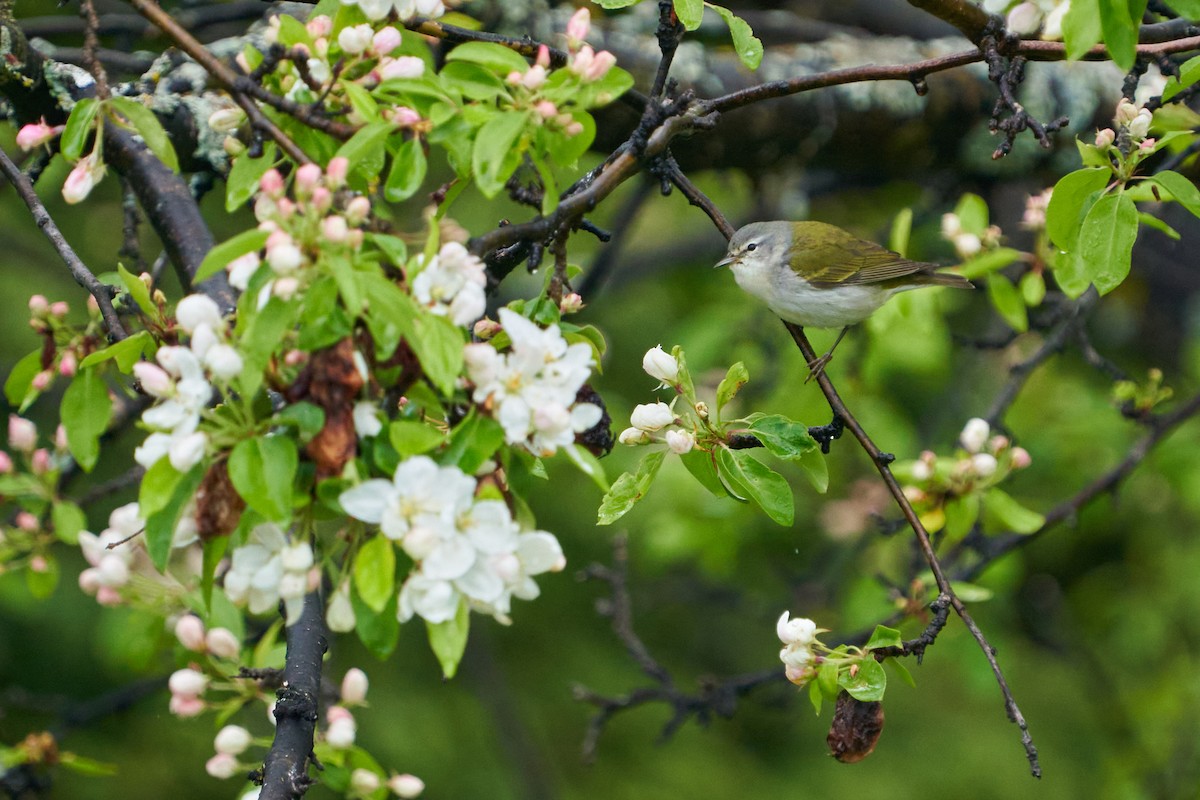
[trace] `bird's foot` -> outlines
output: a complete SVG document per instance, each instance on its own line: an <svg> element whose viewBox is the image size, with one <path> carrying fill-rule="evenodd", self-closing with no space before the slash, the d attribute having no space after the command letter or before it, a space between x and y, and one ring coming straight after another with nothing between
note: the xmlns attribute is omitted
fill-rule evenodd
<svg viewBox="0 0 1200 800"><path fill-rule="evenodd" d="M818 378L824 371L826 366L832 358L832 350L808 362L808 366L810 371L808 376L805 380L806 384L811 381Z"/></svg>

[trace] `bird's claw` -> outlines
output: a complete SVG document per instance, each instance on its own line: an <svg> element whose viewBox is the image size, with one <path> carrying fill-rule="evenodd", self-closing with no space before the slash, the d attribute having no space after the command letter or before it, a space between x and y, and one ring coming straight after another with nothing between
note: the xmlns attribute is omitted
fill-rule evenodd
<svg viewBox="0 0 1200 800"><path fill-rule="evenodd" d="M809 374L804 381L806 384L811 381L818 378L824 371L826 366L832 358L832 351L830 351L808 362Z"/></svg>

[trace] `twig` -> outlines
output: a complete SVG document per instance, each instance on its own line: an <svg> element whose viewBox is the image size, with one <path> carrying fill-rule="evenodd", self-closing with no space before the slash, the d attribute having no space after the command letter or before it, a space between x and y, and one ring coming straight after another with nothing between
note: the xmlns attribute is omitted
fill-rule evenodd
<svg viewBox="0 0 1200 800"><path fill-rule="evenodd" d="M29 209L35 222L63 260L76 282L95 298L104 320L106 329L111 339L117 341L126 338L127 334L111 302L113 288L99 281L73 250L38 197L30 181L1 148L0 150L0 169Z"/></svg>
<svg viewBox="0 0 1200 800"><path fill-rule="evenodd" d="M99 26L99 19L92 0L81 0L80 15L85 22L83 54L85 66L92 75L96 83L96 96L102 100L107 99L109 92L107 77L105 70L97 56L99 45L97 30Z"/></svg>
<svg viewBox="0 0 1200 800"><path fill-rule="evenodd" d="M652 100L661 97L664 91L672 62L685 30L683 25L676 14L672 0L659 0L659 22L656 35L660 50L662 54L650 94Z"/></svg>
<svg viewBox="0 0 1200 800"><path fill-rule="evenodd" d="M327 648L322 602L319 593L313 592L305 597L300 619L286 628L287 651L282 684L277 692L277 701L274 713L277 723L273 742L264 762L261 800L294 800L303 796L314 781L308 774L317 722L322 660Z"/></svg>

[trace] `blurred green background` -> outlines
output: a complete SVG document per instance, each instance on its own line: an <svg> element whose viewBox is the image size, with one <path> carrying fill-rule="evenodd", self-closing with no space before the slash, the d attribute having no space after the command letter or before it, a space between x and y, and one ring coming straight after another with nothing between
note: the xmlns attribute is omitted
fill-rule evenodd
<svg viewBox="0 0 1200 800"><path fill-rule="evenodd" d="M836 640L882 620L892 607L880 579L911 550L907 532L884 538L864 513L875 472L849 437L833 444L829 494L816 495L798 470L784 468L796 492L797 524L784 530L753 508L709 496L678 463L668 462L648 498L611 530L593 525L600 492L560 458L530 499L542 527L558 535L569 559L567 572L542 577L540 599L516 604L510 629L476 616L460 676L444 683L419 625L407 625L394 658L380 663L349 639L335 642L328 663L332 679L359 665L371 678L370 707L357 713L360 740L385 767L423 777L429 798L566 798L887 796L894 798L1186 798L1200 796L1200 536L1200 424L1189 421L1158 446L1122 486L1040 540L990 568L978 582L997 593L972 611L992 642L1040 751L1045 778L1033 780L987 663L953 616L909 688L893 680L885 703L887 723L876 753L856 766L837 763L824 750L830 710L817 719L805 695L777 682L742 699L733 718L688 725L660 744L669 709L652 705L619 715L605 727L594 764L583 764L579 753L592 708L571 698L574 685L615 696L647 683L596 609L607 587L573 577L590 561L611 562L613 534L628 534L636 631L686 689L705 679L780 667L773 622L784 609L813 618ZM737 401L739 412L784 413L814 425L828 422L829 411L779 322L736 289L729 273L710 269L724 245L706 219L676 194L663 200L654 191L621 237L611 271L587 297L582 319L602 327L610 347L596 382L620 431L634 405L656 397L639 361L648 347L680 344L709 393L732 361L745 361L752 379ZM905 460L928 448L947 455L965 419L985 413L1010 366L1041 341L1032 333L997 351L975 348L951 336L998 338L1005 330L984 297L929 293L882 311L881 324L852 332L828 370L850 406L882 448ZM47 602L32 601L21 573L0 574L0 742L10 745L92 699L177 668L162 622L130 610L103 610L74 585L83 558L64 551L61 585ZM1034 463L1005 486L1015 498L1043 513L1118 463L1142 432L1109 401L1111 384L1070 349L1038 370L1006 419ZM1182 244L1144 231L1128 283L1103 301L1087 326L1098 349L1136 378L1157 365L1181 400L1200 387L1196 234L1183 226ZM234 798L238 788L203 773L215 730L211 719L175 720L163 689L125 710L69 730L61 747L121 767L117 778L85 778L59 770L50 796L68 798ZM1016 224L1024 196L1053 183L1055 172L1024 171L985 180L943 172L936 181L823 182L820 191L801 185L808 214L883 241L893 216L905 207L915 210L914 256L949 262L953 254L937 238L938 220L966 190L991 199L995 221L1019 244L1027 244ZM82 309L84 297L9 188L0 186L1 368L39 345L26 323L28 295L37 292ZM57 193L66 169L56 161L39 187L66 236L96 273L114 269L122 219L117 183L111 177L84 207L67 208ZM730 172L693 175L734 221L791 210L744 176ZM452 214L474 234L522 212L466 194ZM850 498L863 530L832 532L829 505ZM205 201L219 239L248 224L223 214L217 191ZM100 477L121 471L134 442L125 436L96 469ZM87 508L93 531L104 527L110 508L134 498L131 491ZM583 233L573 240L572 258L587 269L602 250ZM498 301L538 291L540 276L512 276ZM630 184L596 212L604 226L638 188ZM605 462L611 479L641 456L620 446ZM30 412L46 432L53 423L58 398L51 395ZM401 229L419 230L419 203L396 211ZM237 720L261 736L270 733L267 717L257 711ZM149 259L158 248L143 230ZM815 334L818 351L833 333ZM11 129L0 143L13 153Z"/></svg>

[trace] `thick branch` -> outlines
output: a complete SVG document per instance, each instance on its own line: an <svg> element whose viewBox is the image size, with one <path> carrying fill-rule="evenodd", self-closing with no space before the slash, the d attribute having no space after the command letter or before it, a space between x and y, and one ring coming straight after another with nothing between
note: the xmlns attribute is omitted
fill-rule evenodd
<svg viewBox="0 0 1200 800"><path fill-rule="evenodd" d="M983 9L967 0L908 0L909 4L925 11L958 28L971 42L978 43L993 20Z"/></svg>
<svg viewBox="0 0 1200 800"><path fill-rule="evenodd" d="M277 702L274 714L277 722L274 740L264 762L263 781L260 800L295 800L303 796L314 780L307 776L318 718L318 704L322 661L327 645L322 602L318 592L306 595L300 620L286 628L287 655L283 675L283 683L277 692Z"/></svg>

